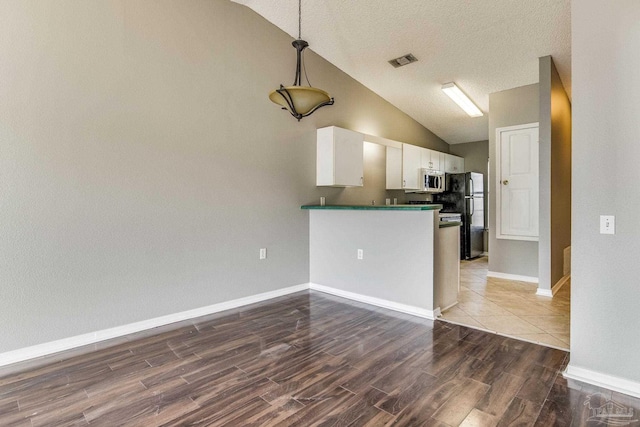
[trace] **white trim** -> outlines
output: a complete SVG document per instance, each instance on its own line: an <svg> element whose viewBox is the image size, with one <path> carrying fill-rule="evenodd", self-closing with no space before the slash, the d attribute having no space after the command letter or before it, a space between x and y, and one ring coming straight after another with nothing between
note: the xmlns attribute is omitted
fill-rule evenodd
<svg viewBox="0 0 640 427"><path fill-rule="evenodd" d="M479 256L484 257L485 257L489 256L489 252L484 252Z"/></svg>
<svg viewBox="0 0 640 427"><path fill-rule="evenodd" d="M536 293L536 295L540 296L549 297L553 297L553 295L552 290L548 289L537 288Z"/></svg>
<svg viewBox="0 0 640 427"><path fill-rule="evenodd" d="M640 399L640 383L626 379L579 367L569 364L563 374L564 377L571 379L580 381L629 395Z"/></svg>
<svg viewBox="0 0 640 427"><path fill-rule="evenodd" d="M536 292L536 295L548 297L553 297L558 291L570 278L570 273L569 275L563 276L550 290L548 289L544 289L538 288Z"/></svg>
<svg viewBox="0 0 640 427"><path fill-rule="evenodd" d="M75 336L2 353L0 353L0 367L41 357L110 339L116 338L150 329L223 311L263 301L309 289L309 284L307 283L224 302L208 306L146 320L90 333Z"/></svg>
<svg viewBox="0 0 640 427"><path fill-rule="evenodd" d="M439 308L433 311L413 306L373 297L342 290L326 286L313 283L309 283L309 287L310 289L330 294L352 300L357 301L384 308L432 320L434 320L439 312Z"/></svg>
<svg viewBox="0 0 640 427"><path fill-rule="evenodd" d="M506 273L489 271L487 273L487 277L499 278L501 279L521 281L533 283L537 283L539 282L537 277L518 275Z"/></svg>

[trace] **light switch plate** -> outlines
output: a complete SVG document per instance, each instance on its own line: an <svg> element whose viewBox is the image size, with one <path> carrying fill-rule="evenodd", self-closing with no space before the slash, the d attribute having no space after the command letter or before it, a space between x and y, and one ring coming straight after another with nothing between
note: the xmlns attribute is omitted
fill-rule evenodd
<svg viewBox="0 0 640 427"><path fill-rule="evenodd" d="M601 215L600 218L600 234L615 234L615 216L609 215Z"/></svg>

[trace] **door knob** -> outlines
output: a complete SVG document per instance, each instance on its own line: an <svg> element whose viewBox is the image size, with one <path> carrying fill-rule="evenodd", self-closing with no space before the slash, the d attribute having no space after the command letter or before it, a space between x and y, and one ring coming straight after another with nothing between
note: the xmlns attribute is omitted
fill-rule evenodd
<svg viewBox="0 0 640 427"><path fill-rule="evenodd" d="M508 180L504 180L503 183L504 185L508 185L509 181Z"/></svg>

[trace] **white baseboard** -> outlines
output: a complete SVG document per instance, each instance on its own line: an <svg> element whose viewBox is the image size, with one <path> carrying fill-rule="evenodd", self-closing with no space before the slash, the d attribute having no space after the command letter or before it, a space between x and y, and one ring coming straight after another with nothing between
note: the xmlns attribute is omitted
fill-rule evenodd
<svg viewBox="0 0 640 427"><path fill-rule="evenodd" d="M573 367L570 363L563 374L564 377L598 386L635 397L640 399L640 383L622 378L574 366Z"/></svg>
<svg viewBox="0 0 640 427"><path fill-rule="evenodd" d="M489 256L489 253L487 252L483 252L480 256L482 257L487 256Z"/></svg>
<svg viewBox="0 0 640 427"><path fill-rule="evenodd" d="M538 283L538 278L536 277L527 276L511 274L498 272L488 271L487 274L488 277L500 278L501 279L520 281L532 283Z"/></svg>
<svg viewBox="0 0 640 427"><path fill-rule="evenodd" d="M111 339L128 335L146 330L227 310L263 301L309 289L309 284L307 283L224 302L208 306L146 320L103 330L62 339L7 352L0 354L0 367L30 360L42 357Z"/></svg>
<svg viewBox="0 0 640 427"><path fill-rule="evenodd" d="M563 276L550 290L548 289L544 289L538 288L536 292L536 295L548 297L553 297L558 291L570 278L570 273L569 275Z"/></svg>
<svg viewBox="0 0 640 427"><path fill-rule="evenodd" d="M548 289L544 289L538 288L536 291L536 295L540 296L549 297L553 297L553 293L552 290Z"/></svg>
<svg viewBox="0 0 640 427"><path fill-rule="evenodd" d="M352 300L365 303L376 306L432 320L436 318L439 313L439 308L435 310L429 310L413 306L373 297L355 293L313 283L309 283L309 287L310 289L330 294Z"/></svg>

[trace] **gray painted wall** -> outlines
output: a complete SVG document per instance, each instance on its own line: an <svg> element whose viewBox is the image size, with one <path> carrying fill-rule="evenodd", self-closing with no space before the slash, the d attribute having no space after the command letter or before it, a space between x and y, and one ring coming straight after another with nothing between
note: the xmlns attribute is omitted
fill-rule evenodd
<svg viewBox="0 0 640 427"><path fill-rule="evenodd" d="M551 57L547 56L539 59L540 93L539 162L539 227L540 233L539 242L539 289L551 289L563 276L564 249L571 245L571 105Z"/></svg>
<svg viewBox="0 0 640 427"><path fill-rule="evenodd" d="M434 310L434 274L434 252L436 225L435 216L438 211L335 210L310 210L311 226L310 281L315 284L327 286L335 289L415 307L430 311ZM363 260L357 260L357 249L363 249Z"/></svg>
<svg viewBox="0 0 640 427"><path fill-rule="evenodd" d="M598 0L572 0L572 56L573 132L572 266L571 355L570 365L634 381L640 382L638 359L640 352L640 317L638 313L638 282L640 275L638 256L640 252L640 198L634 184L640 181L640 128L638 120L640 116L640 82L638 78L640 35L638 24L640 2L633 0L618 0L613 8L610 2ZM599 215L616 215L616 235L599 235Z"/></svg>
<svg viewBox="0 0 640 427"><path fill-rule="evenodd" d="M488 170L489 148L489 140L450 145L450 153L465 158L465 172L479 172L483 174L483 183L485 191L484 207L485 217L485 228L487 228L489 219L487 214L489 205L489 177ZM485 244L484 251L488 251L485 238Z"/></svg>
<svg viewBox="0 0 640 427"><path fill-rule="evenodd" d="M309 50L305 61L313 84L335 95L336 103L299 122L271 103L266 95L281 83L290 84L296 60L290 37L248 9L225 0L190 1L8 0L0 2L0 100L0 235L0 292L0 352L139 321L302 283L309 282L309 215L298 206L318 201L321 194L342 202L367 203L371 198L383 199L386 193L374 174L385 175L379 151L372 150L365 189L317 189L315 185L315 129L335 125L448 152L448 144ZM268 247L268 260L258 261L258 248Z"/></svg>
<svg viewBox="0 0 640 427"><path fill-rule="evenodd" d="M490 156L495 157L496 143L496 128L536 122L539 120L539 84L535 84L490 94L489 101L489 150ZM489 270L495 272L536 277L538 273L538 242L496 239L495 235L496 225L496 206L495 197L490 197L489 204ZM498 182L495 162L491 162L490 166L491 184L491 193L496 194Z"/></svg>

